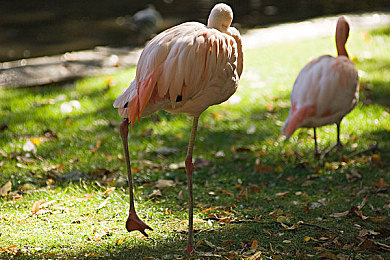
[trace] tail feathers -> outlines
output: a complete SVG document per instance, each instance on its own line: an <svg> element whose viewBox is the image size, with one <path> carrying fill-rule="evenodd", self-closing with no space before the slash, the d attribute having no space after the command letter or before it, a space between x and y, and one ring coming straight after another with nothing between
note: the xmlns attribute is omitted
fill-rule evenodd
<svg viewBox="0 0 390 260"><path fill-rule="evenodd" d="M285 123L285 124L282 129L282 133L288 138L299 128L304 120L316 114L316 108L315 104L310 106L306 106L302 107L294 112L290 114Z"/></svg>
<svg viewBox="0 0 390 260"><path fill-rule="evenodd" d="M137 85L135 80L134 80L129 87L126 88L114 102L113 106L115 107L113 108L118 108L118 112L120 116L124 118L128 118L131 123L133 128L135 119L138 114L138 109L137 102L138 104L137 91Z"/></svg>
<svg viewBox="0 0 390 260"><path fill-rule="evenodd" d="M123 90L123 91L115 101L114 100L113 107L116 108L124 108L127 106L126 104L130 103L134 97L137 93L136 83L137 82L133 81L130 86Z"/></svg>

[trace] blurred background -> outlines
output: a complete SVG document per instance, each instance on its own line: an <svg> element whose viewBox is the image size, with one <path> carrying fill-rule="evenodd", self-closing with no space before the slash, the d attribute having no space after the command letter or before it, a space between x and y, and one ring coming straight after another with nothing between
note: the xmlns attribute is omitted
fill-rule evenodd
<svg viewBox="0 0 390 260"><path fill-rule="evenodd" d="M115 0L111 1L103 0L86 1L74 0L42 0L38 1L24 0L0 0L0 62L16 60L26 58L58 54L68 51L90 49L96 46L105 46L118 47L143 45L150 37L166 28L185 21L197 21L205 23L211 7L219 1L195 0L142 0L138 1L130 0ZM246 28L261 27L276 23L300 20L320 16L350 12L354 13L376 11L390 11L390 0L242 0L224 1L233 7L235 16L234 20L235 26L245 30Z"/></svg>

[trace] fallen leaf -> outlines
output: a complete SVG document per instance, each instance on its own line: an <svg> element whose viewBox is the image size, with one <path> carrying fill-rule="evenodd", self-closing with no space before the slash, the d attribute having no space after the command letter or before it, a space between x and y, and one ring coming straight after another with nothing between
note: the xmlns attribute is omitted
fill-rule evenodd
<svg viewBox="0 0 390 260"><path fill-rule="evenodd" d="M329 216L334 217L338 218L336 217L342 217L347 215L351 212L350 211L347 211L339 213L334 213Z"/></svg>
<svg viewBox="0 0 390 260"><path fill-rule="evenodd" d="M245 197L246 199L248 196L248 190L247 188L243 188L238 195L237 194L236 200L240 200Z"/></svg>
<svg viewBox="0 0 390 260"><path fill-rule="evenodd" d="M161 197L162 195L161 191L158 189L154 189L152 193L148 195L148 199L149 198Z"/></svg>
<svg viewBox="0 0 390 260"><path fill-rule="evenodd" d="M17 245L12 245L14 246L10 246L6 248L0 249L0 252L5 252L14 253L13 250L14 249L18 247Z"/></svg>
<svg viewBox="0 0 390 260"><path fill-rule="evenodd" d="M245 259L250 260L254 260L263 259L261 258L262 252L263 251L258 251L260 252L257 252L253 255Z"/></svg>
<svg viewBox="0 0 390 260"><path fill-rule="evenodd" d="M378 182L374 182L373 181L372 186L379 187L385 187L386 185L385 180L384 182L384 178L380 178Z"/></svg>
<svg viewBox="0 0 390 260"><path fill-rule="evenodd" d="M211 211L219 208L217 207L211 207L213 208L208 208L201 211L202 214L207 213L205 212Z"/></svg>
<svg viewBox="0 0 390 260"><path fill-rule="evenodd" d="M252 250L256 249L258 246L258 241L257 240L253 240L250 248Z"/></svg>
<svg viewBox="0 0 390 260"><path fill-rule="evenodd" d="M380 234L380 233L373 230L363 229L359 232L359 236L361 237L375 235L373 236L378 235Z"/></svg>
<svg viewBox="0 0 390 260"><path fill-rule="evenodd" d="M102 142L103 141L99 139L96 144L95 147L90 151L93 153L95 153L101 146Z"/></svg>
<svg viewBox="0 0 390 260"><path fill-rule="evenodd" d="M285 192L277 193L275 195L276 198L283 198L287 196L287 195L291 193L288 191Z"/></svg>
<svg viewBox="0 0 390 260"><path fill-rule="evenodd" d="M23 151L28 152L34 152L35 154L36 150L36 147L34 143L32 143L29 139L23 146Z"/></svg>
<svg viewBox="0 0 390 260"><path fill-rule="evenodd" d="M46 180L46 185L49 186L53 184L54 182L55 181L51 178L50 178Z"/></svg>
<svg viewBox="0 0 390 260"><path fill-rule="evenodd" d="M283 227L284 228L287 230L293 230L297 229L300 225L301 223L302 225L303 221L298 221L300 222L295 223L290 227L289 227L283 223L280 223Z"/></svg>
<svg viewBox="0 0 390 260"><path fill-rule="evenodd" d="M155 187L159 189L160 190L170 187L174 185L174 181L172 180L168 180L160 179L155 183Z"/></svg>
<svg viewBox="0 0 390 260"><path fill-rule="evenodd" d="M39 200L34 203L32 209L32 213L33 215L37 213L39 210L40 205L44 202L46 201L43 199L41 200Z"/></svg>
<svg viewBox="0 0 390 260"><path fill-rule="evenodd" d="M125 240L127 237L125 237L123 238L117 239L116 241L116 245L122 244Z"/></svg>
<svg viewBox="0 0 390 260"><path fill-rule="evenodd" d="M103 208L108 202L110 199L110 197L107 197L102 203L101 202L97 208L97 210L99 210Z"/></svg>
<svg viewBox="0 0 390 260"><path fill-rule="evenodd" d="M381 167L382 165L382 163L381 158L379 154L374 154L371 156L371 160L372 164L373 164L378 167Z"/></svg>
<svg viewBox="0 0 390 260"><path fill-rule="evenodd" d="M178 201L179 200L182 200L183 198L183 192L184 191L180 190L177 196Z"/></svg>
<svg viewBox="0 0 390 260"><path fill-rule="evenodd" d="M363 240L358 246L359 249L369 249L378 250L380 249L386 251L390 251L390 246L373 240L367 238Z"/></svg>
<svg viewBox="0 0 390 260"><path fill-rule="evenodd" d="M305 236L304 238L304 242L315 241L319 241L314 238L309 236Z"/></svg>
<svg viewBox="0 0 390 260"><path fill-rule="evenodd" d="M269 216L273 219L276 220L278 217L279 216L283 214L283 210L279 209L277 209L275 210L270 213L269 212Z"/></svg>
<svg viewBox="0 0 390 260"><path fill-rule="evenodd" d="M220 193L228 195L234 197L234 194L232 192L225 190L221 190Z"/></svg>
<svg viewBox="0 0 390 260"><path fill-rule="evenodd" d="M113 187L110 187L112 188L108 188L105 192L104 190L103 195L106 195L111 193L117 188Z"/></svg>
<svg viewBox="0 0 390 260"><path fill-rule="evenodd" d="M195 249L199 247L202 242L203 242L204 238L200 239L195 245Z"/></svg>
<svg viewBox="0 0 390 260"><path fill-rule="evenodd" d="M258 158L257 157L254 171L260 173L267 173L265 172L273 173L273 168L271 166L263 164L260 163L260 159Z"/></svg>
<svg viewBox="0 0 390 260"><path fill-rule="evenodd" d="M78 202L80 202L85 201L89 199L93 196L92 192L91 194L85 195L87 196L83 198L71 197L67 200L73 201L74 200Z"/></svg>
<svg viewBox="0 0 390 260"><path fill-rule="evenodd" d="M195 159L194 164L194 168L199 168L206 167L211 165L211 162L208 160L201 158L199 158L199 157Z"/></svg>
<svg viewBox="0 0 390 260"><path fill-rule="evenodd" d="M30 138L30 141L35 145L39 145L41 142L40 138Z"/></svg>
<svg viewBox="0 0 390 260"><path fill-rule="evenodd" d="M389 216L373 217L369 216L368 219L369 220L375 222L381 222L388 219L389 218L390 218Z"/></svg>
<svg viewBox="0 0 390 260"><path fill-rule="evenodd" d="M8 181L4 186L0 188L0 195L3 197L7 196L9 192L10 192L12 188L12 184L11 181Z"/></svg>

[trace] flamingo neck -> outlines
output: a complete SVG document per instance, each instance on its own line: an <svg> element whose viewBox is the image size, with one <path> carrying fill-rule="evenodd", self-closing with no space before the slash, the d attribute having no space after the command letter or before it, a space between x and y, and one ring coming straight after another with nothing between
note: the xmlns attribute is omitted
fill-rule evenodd
<svg viewBox="0 0 390 260"><path fill-rule="evenodd" d="M345 47L349 34L349 25L347 21L346 21L344 17L340 17L342 18L339 18L336 28L336 32L335 37L336 44L338 55L339 56L345 56L345 57L349 58L348 54Z"/></svg>
<svg viewBox="0 0 390 260"><path fill-rule="evenodd" d="M349 58L349 56L346 50L345 45L339 44L337 44L337 48L338 56L347 56L345 57Z"/></svg>

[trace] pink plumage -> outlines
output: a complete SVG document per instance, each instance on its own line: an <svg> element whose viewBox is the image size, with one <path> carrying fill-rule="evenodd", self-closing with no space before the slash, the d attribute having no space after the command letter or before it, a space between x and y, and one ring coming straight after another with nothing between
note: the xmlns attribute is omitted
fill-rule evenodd
<svg viewBox="0 0 390 260"><path fill-rule="evenodd" d="M338 52L338 57L334 57L327 55L321 56L308 63L300 72L294 84L291 96L291 107L288 116L282 129L282 133L289 137L300 127L314 128L335 123L338 125L338 140L339 146L339 126L342 118L352 110L357 105L359 94L359 85L358 74L353 64L348 57L345 47L349 32L349 26L345 18L341 17L338 21L336 31L336 44Z"/></svg>
<svg viewBox="0 0 390 260"><path fill-rule="evenodd" d="M164 110L174 113L185 113L191 116L197 116L210 106L224 102L236 91L239 78L242 72L243 62L241 39L239 32L231 26L224 32L197 22L188 22L169 29L161 33L151 40L143 50L137 65L136 77L129 87L124 90L114 103L114 107L119 108L119 113L123 118L128 118L133 125L136 118L147 116L158 110Z"/></svg>

